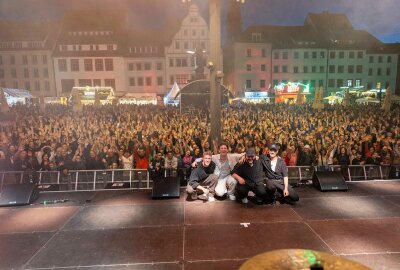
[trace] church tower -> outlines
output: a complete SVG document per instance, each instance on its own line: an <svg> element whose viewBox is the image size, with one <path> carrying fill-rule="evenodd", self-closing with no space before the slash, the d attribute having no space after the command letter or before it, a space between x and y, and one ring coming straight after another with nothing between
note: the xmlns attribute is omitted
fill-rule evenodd
<svg viewBox="0 0 400 270"><path fill-rule="evenodd" d="M242 23L241 8L242 4L240 2L234 1L229 1L229 4L227 18L227 41L229 42L235 40L236 37L241 33Z"/></svg>

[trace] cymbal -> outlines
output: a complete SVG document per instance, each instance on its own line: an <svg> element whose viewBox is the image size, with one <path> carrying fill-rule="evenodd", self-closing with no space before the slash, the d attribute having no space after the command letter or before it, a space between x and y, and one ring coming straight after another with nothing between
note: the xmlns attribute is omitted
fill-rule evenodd
<svg viewBox="0 0 400 270"><path fill-rule="evenodd" d="M248 260L240 267L240 270L294 270L305 269L342 270L371 270L371 269L359 263L346 259L342 257L318 251L303 249L282 249L263 253Z"/></svg>

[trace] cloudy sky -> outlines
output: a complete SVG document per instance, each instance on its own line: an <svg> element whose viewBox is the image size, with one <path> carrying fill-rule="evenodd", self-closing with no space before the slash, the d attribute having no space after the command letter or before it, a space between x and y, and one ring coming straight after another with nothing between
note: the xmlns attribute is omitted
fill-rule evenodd
<svg viewBox="0 0 400 270"><path fill-rule="evenodd" d="M400 25L399 21L400 11L400 0L246 0L242 8L243 26L268 24L281 25L302 25L308 12L319 12L326 11L346 14L355 28L368 31L383 42L400 42ZM0 0L0 19L45 20L61 19L65 11L80 9L111 9L130 10L132 17L132 23L142 25L157 27L162 26L166 19L176 17L180 18L185 15L187 6L180 0ZM208 0L191 0L200 7L203 16L207 18ZM222 12L224 16L228 2L237 0L221 0L223 4Z"/></svg>

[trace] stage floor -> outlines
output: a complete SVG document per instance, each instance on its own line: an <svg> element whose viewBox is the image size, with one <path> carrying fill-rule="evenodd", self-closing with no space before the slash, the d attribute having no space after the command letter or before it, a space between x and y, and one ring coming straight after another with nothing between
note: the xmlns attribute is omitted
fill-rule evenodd
<svg viewBox="0 0 400 270"><path fill-rule="evenodd" d="M400 269L400 181L369 181L371 182L349 183L349 192L321 192L310 186L296 188L301 198L297 205L256 205L250 202L246 205L226 200L213 202L187 201L184 193L179 199L151 200L151 190L134 190L60 193L42 193L34 205L8 208L0 208L0 269L147 269L187 270L202 269L238 269L244 261L260 253L277 249L297 248L319 250L360 262L374 269ZM44 206L41 201L67 198L68 202Z"/></svg>

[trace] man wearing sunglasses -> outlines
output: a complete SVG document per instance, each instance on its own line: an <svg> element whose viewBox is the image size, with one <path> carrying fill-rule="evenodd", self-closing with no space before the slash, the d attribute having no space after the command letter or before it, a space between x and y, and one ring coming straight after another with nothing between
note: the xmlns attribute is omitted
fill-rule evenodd
<svg viewBox="0 0 400 270"><path fill-rule="evenodd" d="M275 192L277 191L281 196L281 202L291 204L293 204L300 199L296 191L289 185L288 180L288 170L285 163L283 159L278 156L279 146L275 144L271 144L269 148L269 157L261 154L260 159L263 165L267 180L266 183L266 190L271 198L275 198Z"/></svg>

